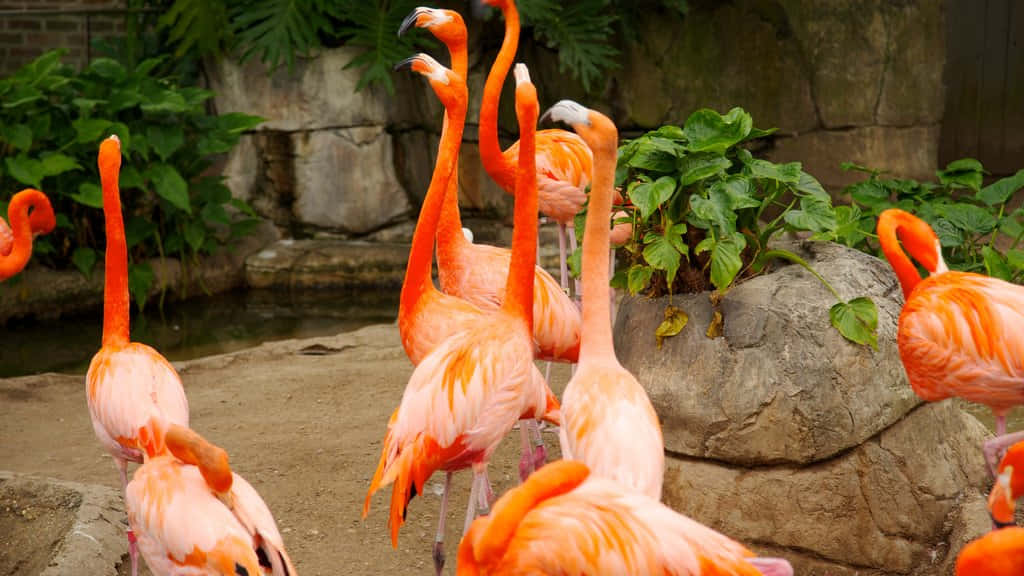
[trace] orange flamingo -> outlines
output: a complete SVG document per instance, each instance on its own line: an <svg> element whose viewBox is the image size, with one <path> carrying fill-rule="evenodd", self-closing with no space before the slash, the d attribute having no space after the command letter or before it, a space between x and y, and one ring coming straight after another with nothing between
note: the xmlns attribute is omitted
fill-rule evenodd
<svg viewBox="0 0 1024 576"><path fill-rule="evenodd" d="M881 247L901 284L905 298L898 325L898 347L910 384L919 397L927 401L937 401L954 396L988 406L995 414L997 437L985 442L984 452L991 471L995 472L999 452L1014 442L1024 439L1024 433L1006 434L1006 412L1014 406L1024 404L1024 288L993 278L977 274L949 271L942 258L939 241L935 233L923 220L899 209L889 209L880 214L877 227ZM899 246L900 240L910 255L928 271L929 276L923 280L912 262Z"/></svg>
<svg viewBox="0 0 1024 576"><path fill-rule="evenodd" d="M155 576L182 574L295 576L296 571L284 548L283 541L268 507L252 486L230 468L226 452L208 442L192 430L172 424L165 433L165 448L154 454L147 454L146 462L137 470L126 488L125 498L131 527L138 536L138 545L147 564Z"/></svg>
<svg viewBox="0 0 1024 576"><path fill-rule="evenodd" d="M990 514L997 527L1014 526L1016 501L1024 495L1024 442L1017 442L1008 449L1000 462L997 473L996 481L990 493L988 504Z"/></svg>
<svg viewBox="0 0 1024 576"><path fill-rule="evenodd" d="M591 477L585 463L558 460L533 474L524 484L509 491L496 502L490 515L476 520L465 534L459 547L457 572L458 576L531 574L544 575L598 575L605 574L638 575L660 574L686 576L717 574L737 576L793 576L792 568L786 560L772 558L757 558L741 544L668 508L656 500L629 490L612 481L595 476Z"/></svg>
<svg viewBox="0 0 1024 576"><path fill-rule="evenodd" d="M985 536L966 545L961 551L956 564L956 576L1004 576L1024 574L1024 528L1013 527L991 532Z"/></svg>
<svg viewBox="0 0 1024 576"><path fill-rule="evenodd" d="M533 376L532 305L537 226L533 139L537 115L536 93L523 67L517 70L517 112L523 132L521 166L514 217L513 256L502 307L473 324L471 328L454 334L422 360L410 378L401 403L391 417L383 444L380 461L367 493L362 516L367 515L372 496L379 488L393 483L389 521L393 546L397 546L398 531L403 522L408 503L418 493L435 470L445 470L446 476L433 555L438 574L444 565L443 538L448 496L453 472L471 466L474 474L466 519L467 528L477 509L487 510L491 493L487 475L487 462L505 434L521 418L541 418L560 425L557 399L545 385ZM422 55L409 59L414 70L435 75L434 61Z"/></svg>
<svg viewBox="0 0 1024 576"><path fill-rule="evenodd" d="M512 254L508 249L487 245L473 244L463 233L458 204L457 168L452 174L445 193L441 219L437 229L438 275L444 292L470 302L483 310L497 310L504 298L503 288L506 282ZM537 358L549 361L577 362L580 336L580 315L578 309L558 283L540 265L534 268L534 336L538 349ZM468 68L467 31L462 17L456 11L418 7L405 18L399 31L399 36L412 26L427 29L448 47L454 73L465 79ZM520 462L520 475L523 479L546 462L546 450L536 422L527 420L521 428L523 457ZM465 123L465 108L457 114L447 111L442 134L446 134L450 121Z"/></svg>
<svg viewBox="0 0 1024 576"><path fill-rule="evenodd" d="M400 299L398 322L401 340L410 360L418 365L426 355L454 333L467 328L484 318L485 312L467 301L442 293L435 288L431 279L431 264L434 237L447 184L453 177L464 124L467 96L465 81L454 74L448 75L444 67L431 59L425 64L439 80L431 83L446 108L447 119L442 134L435 170L414 232L408 265ZM522 456L520 462L520 476L524 478L547 459L541 438L537 450L531 450L529 436L533 421L528 419L521 428L522 442ZM533 377L543 382L544 378L535 367Z"/></svg>
<svg viewBox="0 0 1024 576"><path fill-rule="evenodd" d="M563 458L583 461L596 475L616 480L655 499L660 499L664 472L663 439L657 416L644 389L631 374L620 365L615 354L610 323L610 304L608 279L610 234L608 223L611 210L618 135L616 127L606 116L569 100L561 100L546 112L545 116L571 125L594 153L594 170L585 230L582 258L583 288L583 333L579 366L563 393L563 424L560 435Z"/></svg>
<svg viewBox="0 0 1024 576"><path fill-rule="evenodd" d="M107 243L102 347L92 360L86 377L88 406L95 434L113 458L119 471L123 490L127 485L127 461L142 462L144 453L158 453L163 441L163 432L170 423L188 428L189 422L188 403L179 377L173 368L157 351L143 344L129 342L129 296L127 274L127 251L120 202L118 182L121 158L119 139L113 135L101 144L98 161L103 193ZM129 529L128 537L133 576L137 570L137 551L133 532Z"/></svg>
<svg viewBox="0 0 1024 576"><path fill-rule="evenodd" d="M14 194L8 206L8 215L11 226L0 217L0 282L19 273L23 270L31 256L32 250L32 240L34 236L51 232L55 226L55 215L48 198L40 191L33 189L26 189Z"/></svg>

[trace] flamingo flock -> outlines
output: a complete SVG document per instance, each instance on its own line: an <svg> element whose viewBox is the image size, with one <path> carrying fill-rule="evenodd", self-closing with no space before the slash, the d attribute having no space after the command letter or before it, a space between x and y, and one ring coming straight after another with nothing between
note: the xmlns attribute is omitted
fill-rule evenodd
<svg viewBox="0 0 1024 576"><path fill-rule="evenodd" d="M445 475L432 558L437 575L446 564L444 541L449 496L456 472L471 469L470 496L455 562L458 575L569 574L670 574L684 576L792 576L793 569L786 559L759 557L738 542L661 504L665 465L664 445L658 417L643 387L616 359L612 335L614 295L608 281L614 261L608 254L626 228L611 226L615 203L622 200L614 185L619 130L605 114L564 99L540 115L537 91L524 64L514 64L520 21L513 0L484 0L502 11L506 36L484 87L480 118L480 156L489 175L515 199L511 248L475 244L463 233L458 206L458 162L468 107L466 23L457 11L420 7L403 20L399 34L412 27L425 28L449 49L450 69L423 53L397 65L425 77L445 111L435 166L413 235L397 318L401 343L414 368L400 402L386 424L380 457L366 494L361 516L367 518L375 493L391 486L387 519L394 547L412 501L436 471ZM130 340L127 249L118 182L122 158L117 135L102 141L98 155L106 233L102 347L92 360L86 378L87 404L96 436L115 462L124 495L131 574L137 575L139 552L154 575L194 574L295 576L296 572L270 510L252 486L231 469L227 452L190 427L188 401L178 373L154 348ZM1024 495L1024 433L1006 434L1006 411L1024 403L1024 288L989 277L947 269L936 234L922 219L893 208L880 214L876 231L906 299L898 323L898 350L912 389L927 402L956 396L988 406L996 416L997 436L981 447L995 481L987 505L996 529L964 547L955 566L957 576L1024 575L1024 529L1013 526L1017 500ZM0 281L21 272L32 253L32 238L55 228L54 210L43 193L30 189L15 194L8 207L9 225L0 218ZM518 425L520 433L520 485L496 498L488 474L488 463L501 441ZM560 283L537 265L538 210L560 224ZM519 141L502 152L497 137L498 99L508 71L513 70ZM586 204L581 264L582 284L569 290L566 232ZM534 362L540 359L576 365L560 402ZM538 422L558 427L562 460L548 464ZM538 120L561 122L573 130L537 130ZM430 276L436 248L440 290ZM140 464L129 481L128 462Z"/></svg>

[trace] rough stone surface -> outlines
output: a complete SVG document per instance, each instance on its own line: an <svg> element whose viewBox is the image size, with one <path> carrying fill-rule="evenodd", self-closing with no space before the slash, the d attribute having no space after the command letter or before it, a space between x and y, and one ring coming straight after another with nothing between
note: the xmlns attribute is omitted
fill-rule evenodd
<svg viewBox="0 0 1024 576"><path fill-rule="evenodd" d="M295 196L294 213L297 219L303 223L355 234L363 234L380 228L406 215L410 208L407 197L396 176L393 163L391 137L380 126L373 126L298 133L293 135L295 178Z"/></svg>
<svg viewBox="0 0 1024 576"><path fill-rule="evenodd" d="M673 453L744 465L815 462L858 445L895 422L920 402L906 382L896 347L896 324L902 300L898 284L889 267L877 258L835 244L807 243L803 248L795 244L785 246L799 251L845 299L869 295L879 307L878 351L848 342L830 324L828 310L836 302L823 285L802 267L782 264L775 271L740 283L729 291L719 306L724 319L724 337L709 339L704 335L713 314L708 293L673 297L673 303L689 314L689 323L678 336L665 340L660 350L655 347L654 332L662 320L667 299L625 298L617 316L615 342L620 361L644 384L662 421L666 449Z"/></svg>
<svg viewBox="0 0 1024 576"><path fill-rule="evenodd" d="M890 126L935 125L942 121L945 91L943 81L943 65L935 56L945 54L946 46L945 2L884 2L882 7L887 26L888 47L886 52L887 63L877 107L877 124ZM937 133L931 137L938 139Z"/></svg>
<svg viewBox="0 0 1024 576"><path fill-rule="evenodd" d="M378 288L397 289L401 286L408 257L408 244L348 241L337 239L310 239L306 240L282 240L249 257L246 262L245 272L248 285L253 288Z"/></svg>
<svg viewBox="0 0 1024 576"><path fill-rule="evenodd" d="M799 574L891 574L940 574L948 556L954 557L965 540L976 538L990 528L984 506L978 506L987 477L980 446L987 433L980 423L951 402L922 405L895 424L860 445L829 460L801 468L785 466L750 469L737 468L711 461L672 457L667 461L665 500L669 505L738 539L767 549L796 551L787 554Z"/></svg>
<svg viewBox="0 0 1024 576"><path fill-rule="evenodd" d="M899 128L875 126L839 131L817 131L801 135L797 138L780 138L776 140L774 149L766 155L773 162L801 161L805 170L810 170L825 187L835 190L864 178L862 173L841 171L841 162L848 161L887 171L897 176L922 180L934 180L938 159L939 125Z"/></svg>
<svg viewBox="0 0 1024 576"><path fill-rule="evenodd" d="M8 562L14 562L13 571L3 573L38 574L45 576L116 576L119 564L126 560L127 543L123 529L124 514L120 495L117 490L105 486L89 485L0 471L0 525L5 527L0 546L0 570Z"/></svg>
<svg viewBox="0 0 1024 576"><path fill-rule="evenodd" d="M344 66L358 53L358 49L343 47L321 51L316 57L298 59L293 73L284 66L270 75L258 58L251 58L243 65L225 57L208 67L211 88L216 94L216 106L219 113L239 112L261 116L268 120L258 128L264 130L292 131L386 123L389 117L389 96L381 86L355 91L360 73L355 69L344 70Z"/></svg>

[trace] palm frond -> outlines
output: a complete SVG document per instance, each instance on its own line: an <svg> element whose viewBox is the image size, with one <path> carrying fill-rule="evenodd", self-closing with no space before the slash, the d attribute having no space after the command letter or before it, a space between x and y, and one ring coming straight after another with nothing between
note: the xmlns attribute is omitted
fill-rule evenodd
<svg viewBox="0 0 1024 576"><path fill-rule="evenodd" d="M158 26L168 31L168 38L171 43L176 45L175 54L179 58L194 48L200 55L220 52L223 46L222 42L227 40L226 33L230 28L225 3L215 0L175 0L166 12L159 18Z"/></svg>
<svg viewBox="0 0 1024 576"><path fill-rule="evenodd" d="M233 3L231 23L240 48L242 61L255 54L259 54L261 60L273 68L285 62L291 70L296 56L307 55L311 50L320 46L320 33L326 29L333 3L326 0L249 0Z"/></svg>
<svg viewBox="0 0 1024 576"><path fill-rule="evenodd" d="M606 71L620 67L615 58L620 52L609 43L613 33L612 26L618 18L610 5L610 0L580 0L558 6L558 10L545 10L534 16L534 27L538 38L546 42L549 47L558 49L559 67L560 71L569 71L582 82L585 89L589 91L595 81L601 78ZM533 0L527 3L544 4L547 9L555 3L542 0Z"/></svg>
<svg viewBox="0 0 1024 576"><path fill-rule="evenodd" d="M350 61L345 68L363 68L357 87L357 91L375 82L381 82L391 94L395 91L391 76L393 65L415 53L422 40L417 41L415 35L398 37L396 33L404 17L422 2L422 0L399 0L395 1L379 0L372 2L352 0L341 3L336 14L343 24L339 35L347 45L361 48L365 50Z"/></svg>

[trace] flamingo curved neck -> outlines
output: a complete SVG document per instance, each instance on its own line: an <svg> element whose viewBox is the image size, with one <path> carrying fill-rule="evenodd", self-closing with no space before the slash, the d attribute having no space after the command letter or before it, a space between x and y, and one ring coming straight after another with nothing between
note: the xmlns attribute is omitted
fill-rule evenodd
<svg viewBox="0 0 1024 576"><path fill-rule="evenodd" d="M898 232L902 227L902 223L896 218L880 218L877 227L877 231L882 250L893 269L899 281L906 300L922 279L915 266L899 244Z"/></svg>
<svg viewBox="0 0 1024 576"><path fill-rule="evenodd" d="M23 192L13 196L8 208L8 214L13 241L9 254L0 259L0 281L9 278L21 272L31 256L32 248L32 232L29 217L29 210L35 205L36 199L34 195Z"/></svg>
<svg viewBox="0 0 1024 576"><path fill-rule="evenodd" d="M437 240L438 260L447 262L454 258L453 252L458 250L469 243L462 232L462 226L458 201L458 158L456 158L454 167L444 195L441 216L437 231ZM468 70L468 59L466 41L462 40L448 44L453 71L465 81ZM449 128L449 122L456 122L462 124L464 129L466 111L462 112L461 117L454 118L450 116L458 111L446 111L442 132L443 139Z"/></svg>
<svg viewBox="0 0 1024 576"><path fill-rule="evenodd" d="M520 30L519 16L513 1L503 3L502 11L505 19L505 33L504 40L486 81L481 106L479 124L479 144L481 160L490 177L508 192L514 191L516 168L512 159L506 158L502 152L498 139L498 129L497 118L502 88L516 54Z"/></svg>
<svg viewBox="0 0 1024 576"><path fill-rule="evenodd" d="M506 285L506 297L503 303L504 310L526 320L528 328L532 331L533 323L533 299L537 244L538 208L535 150L536 114L525 113L519 118L520 136L519 158L517 171L511 260ZM528 93L533 89L531 84L519 89ZM534 109L536 106L535 95L532 100Z"/></svg>
<svg viewBox="0 0 1024 576"><path fill-rule="evenodd" d="M609 273L610 230L609 223L611 213L616 157L616 135L601 134L603 139L610 139L611 145L604 142L588 142L594 154L594 164L590 197L584 232L581 261L583 275L582 282L583 295L580 358L615 358L611 324Z"/></svg>
<svg viewBox="0 0 1024 576"><path fill-rule="evenodd" d="M420 295L432 287L431 270L434 242L443 203L449 183L453 175L464 126L465 105L464 101L455 108L445 112L452 121L446 121L439 146L435 167L413 236L409 259L400 299L400 314L411 308ZM461 236L461 226L458 233Z"/></svg>
<svg viewBox="0 0 1024 576"><path fill-rule="evenodd" d="M113 174L107 173L101 165L101 177L106 234L104 307L104 318L102 343L104 347L112 346L117 347L126 346L129 342L130 328L129 293L127 267L127 249L120 201L117 169L111 170Z"/></svg>

